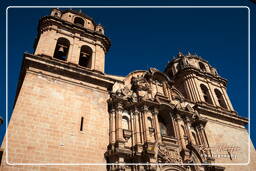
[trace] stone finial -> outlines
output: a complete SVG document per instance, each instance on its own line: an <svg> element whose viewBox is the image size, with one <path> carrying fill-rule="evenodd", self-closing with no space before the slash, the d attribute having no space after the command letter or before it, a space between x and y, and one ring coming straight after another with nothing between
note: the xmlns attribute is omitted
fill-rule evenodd
<svg viewBox="0 0 256 171"><path fill-rule="evenodd" d="M179 57L183 57L184 56L182 52L179 51L177 56Z"/></svg>

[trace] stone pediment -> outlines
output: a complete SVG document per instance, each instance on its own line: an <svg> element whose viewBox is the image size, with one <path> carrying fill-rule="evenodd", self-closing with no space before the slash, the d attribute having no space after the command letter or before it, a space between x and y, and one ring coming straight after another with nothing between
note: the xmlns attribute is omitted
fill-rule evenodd
<svg viewBox="0 0 256 171"><path fill-rule="evenodd" d="M122 83L117 82L119 83L114 84L112 91L112 92L124 97L125 98L129 99L129 101L134 102L138 102L142 100L145 101L152 101L156 102L160 104L175 104L180 103L182 102L184 98L182 94L174 87L172 86L172 82L167 75L154 68L151 68L147 71L135 71L127 75Z"/></svg>

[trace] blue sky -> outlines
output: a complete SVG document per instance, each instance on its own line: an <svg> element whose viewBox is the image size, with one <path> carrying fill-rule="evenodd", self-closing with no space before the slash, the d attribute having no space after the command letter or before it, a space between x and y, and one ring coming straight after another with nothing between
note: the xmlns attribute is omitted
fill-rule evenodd
<svg viewBox="0 0 256 171"><path fill-rule="evenodd" d="M159 9L154 8L146 9L101 9L97 8L93 9L79 8L88 15L92 17L97 23L101 23L105 28L106 35L111 39L112 45L106 56L106 73L125 76L130 72L136 70L145 70L152 66L163 71L168 61L180 51L186 54L188 51L193 54L197 54L208 61L211 65L217 68L219 74L228 80L228 86L227 90L234 107L240 116L248 117L248 13L248 9L244 8L222 9L198 9L177 8ZM9 67L8 74L8 104L9 115L11 115L23 54L25 51L33 54L33 46L34 40L37 34L37 26L39 18L50 13L50 9L27 9L24 8L20 9L9 9L8 14L8 54ZM177 1L164 1L157 3L150 1L146 3L128 3L121 4L114 1L110 4L102 2L93 4L90 0L87 4L79 4L78 2L66 3L68 1L62 1L62 5L248 5L251 9L251 18L255 18L255 4L248 2L233 1L232 4L226 1L191 4L188 0L181 3ZM1 116L5 119L5 29L5 7L8 5L28 5L20 2L12 4L8 2L1 7L1 34L0 46L1 50L0 85L1 100L0 107ZM255 69L255 37L251 42L251 69L252 73L251 82L251 87L255 87L255 80L253 76ZM254 99L252 95L252 100L251 104L252 124L255 123L255 117ZM39 3L31 2L30 5L60 5L57 3ZM5 129L2 124L0 134L0 140L3 138ZM256 137L256 132L252 129L252 138L255 145ZM255 21L252 20L252 26L251 30L255 29ZM251 88L251 95L256 93ZM251 37L255 34L252 32Z"/></svg>

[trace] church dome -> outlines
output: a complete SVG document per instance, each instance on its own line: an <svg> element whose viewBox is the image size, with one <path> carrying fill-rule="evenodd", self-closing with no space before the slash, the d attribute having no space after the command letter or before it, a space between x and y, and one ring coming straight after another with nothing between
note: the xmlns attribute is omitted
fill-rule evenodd
<svg viewBox="0 0 256 171"><path fill-rule="evenodd" d="M165 73L167 73L170 77L174 77L175 75L181 71L188 69L193 69L198 71L202 73L206 73L211 75L218 76L218 74L215 68L211 66L208 62L198 55L189 53L185 55L183 53L179 52L175 58L167 64L167 66L165 69Z"/></svg>

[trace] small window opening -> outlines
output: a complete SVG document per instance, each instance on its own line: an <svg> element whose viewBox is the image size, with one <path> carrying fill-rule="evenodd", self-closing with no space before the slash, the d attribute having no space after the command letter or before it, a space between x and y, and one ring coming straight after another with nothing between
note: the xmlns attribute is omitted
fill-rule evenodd
<svg viewBox="0 0 256 171"><path fill-rule="evenodd" d="M62 60L66 60L67 58L68 53L70 44L68 40L64 38L59 38L57 41L57 43L54 54L54 58L56 58Z"/></svg>
<svg viewBox="0 0 256 171"><path fill-rule="evenodd" d="M83 127L84 117L81 117L80 130L81 131L83 131Z"/></svg>
<svg viewBox="0 0 256 171"><path fill-rule="evenodd" d="M85 67L89 68L91 67L92 49L88 46L82 46L81 48L79 61L79 65Z"/></svg>
<svg viewBox="0 0 256 171"><path fill-rule="evenodd" d="M127 130L129 130L129 118L126 116L122 116L122 129Z"/></svg>
<svg viewBox="0 0 256 171"><path fill-rule="evenodd" d="M223 97L222 93L217 89L214 90L218 100L219 105L222 107L227 109L227 106Z"/></svg>
<svg viewBox="0 0 256 171"><path fill-rule="evenodd" d="M201 62L199 62L199 66L202 71L206 71L206 69L205 65Z"/></svg>
<svg viewBox="0 0 256 171"><path fill-rule="evenodd" d="M83 19L79 17L75 17L74 22L74 23L79 25L84 26L84 20Z"/></svg>

